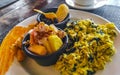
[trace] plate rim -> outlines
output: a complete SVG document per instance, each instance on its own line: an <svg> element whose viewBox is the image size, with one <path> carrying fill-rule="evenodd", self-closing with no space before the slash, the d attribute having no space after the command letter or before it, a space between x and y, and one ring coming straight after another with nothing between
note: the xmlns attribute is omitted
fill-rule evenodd
<svg viewBox="0 0 120 75"><path fill-rule="evenodd" d="M75 11L84 13L95 16L97 18L99 18L107 22L111 22L106 19L100 16L89 12L78 10L70 9L71 12L74 12ZM37 16L37 14L36 14L32 16L31 16L20 22L15 26L23 26L25 25L20 25L30 19L36 18ZM8 74L7 75L12 75L10 71L11 70L8 70ZM15 61L18 63L20 62ZM29 72L26 73L30 74ZM116 25L115 27L117 28ZM117 31L120 33L118 30ZM11 71L13 71L12 69ZM36 22L36 19L35 20ZM27 26L27 25L26 24L26 26ZM14 63L13 62L13 64L14 64ZM12 66L12 65L11 64L11 66ZM21 65L21 67L22 67L22 66ZM10 73L11 74L9 74L9 73ZM28 74L26 74L26 75L27 75Z"/></svg>

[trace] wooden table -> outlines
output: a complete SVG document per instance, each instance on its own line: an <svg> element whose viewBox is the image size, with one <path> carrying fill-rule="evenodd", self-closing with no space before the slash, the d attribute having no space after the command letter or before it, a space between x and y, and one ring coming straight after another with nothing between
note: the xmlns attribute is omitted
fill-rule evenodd
<svg viewBox="0 0 120 75"><path fill-rule="evenodd" d="M34 8L41 9L41 10L52 7L57 7L59 4L64 3L66 2L63 0L20 0L4 8L0 9L0 42L2 42L2 40L8 32L9 30L13 28L13 26L14 26L18 23L31 16L37 13L33 11ZM119 7L120 3L120 0L115 0L117 1L112 0L108 0L108 3L106 4L118 5Z"/></svg>

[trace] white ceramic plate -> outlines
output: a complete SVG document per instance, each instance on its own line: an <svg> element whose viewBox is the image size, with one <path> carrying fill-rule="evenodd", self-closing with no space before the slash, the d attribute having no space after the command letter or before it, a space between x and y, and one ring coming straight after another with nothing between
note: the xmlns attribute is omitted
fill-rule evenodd
<svg viewBox="0 0 120 75"><path fill-rule="evenodd" d="M107 0L96 0L95 4L87 6L80 5L75 3L74 0L65 0L66 3L70 6L74 8L86 10L90 10L95 9L101 7L106 4Z"/></svg>
<svg viewBox="0 0 120 75"><path fill-rule="evenodd" d="M20 63L15 60L14 61L14 62L10 68L6 75L60 75L59 72L55 71L53 66L45 67L39 65L33 60L27 57L27 58L24 62ZM120 68L119 64L120 62L120 57L119 59L120 55L120 34L118 30L118 35L115 40L115 43L114 44L117 51L115 55L112 57L113 61L107 64L105 69L96 73L95 75L120 75L120 70L119 72ZM94 20L95 22L96 23L103 24L108 22L110 22L105 19L101 17L94 14L82 11L74 10L70 10L71 18L73 18L80 19L78 18L86 19L90 18ZM25 26L31 23L36 22L36 19L37 15L35 15L33 16L29 18L28 18L22 22L17 25L21 26Z"/></svg>

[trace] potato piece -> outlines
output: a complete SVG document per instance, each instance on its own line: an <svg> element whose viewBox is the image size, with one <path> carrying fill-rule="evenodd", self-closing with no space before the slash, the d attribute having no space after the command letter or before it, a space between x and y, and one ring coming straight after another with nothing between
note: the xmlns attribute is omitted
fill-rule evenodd
<svg viewBox="0 0 120 75"><path fill-rule="evenodd" d="M49 43L51 48L54 52L58 50L62 45L63 43L61 39L56 35L50 35L48 38Z"/></svg>
<svg viewBox="0 0 120 75"><path fill-rule="evenodd" d="M47 53L47 51L45 47L44 46L35 44L36 45L32 45L28 48L30 51L39 55L46 55Z"/></svg>
<svg viewBox="0 0 120 75"><path fill-rule="evenodd" d="M53 52L51 48L48 40L46 39L48 38L43 38L42 41L43 45L46 47L48 54L54 53Z"/></svg>

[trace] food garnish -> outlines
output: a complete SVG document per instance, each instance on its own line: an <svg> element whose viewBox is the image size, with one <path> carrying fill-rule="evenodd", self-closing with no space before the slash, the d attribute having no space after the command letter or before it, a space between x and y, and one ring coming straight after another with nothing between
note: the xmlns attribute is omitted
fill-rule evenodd
<svg viewBox="0 0 120 75"><path fill-rule="evenodd" d="M12 65L14 58L15 57L16 57L18 61L23 61L24 59L24 54L21 49L21 45L22 39L25 33L36 25L35 22L34 24L30 24L28 27L16 26L9 32L3 40L1 44L0 53L0 75L5 75L5 74L8 70L11 65Z"/></svg>
<svg viewBox="0 0 120 75"><path fill-rule="evenodd" d="M32 9L35 11L41 14L42 14L47 18L52 20L53 21L56 17L57 19L57 15L53 12L50 12L46 13L42 11L37 9Z"/></svg>
<svg viewBox="0 0 120 75"><path fill-rule="evenodd" d="M37 25L38 26L34 28L30 34L30 43L29 41L30 46L28 48L30 51L39 55L45 55L50 54L58 50L62 45L63 44L62 39L65 35L63 31L59 30L53 25L48 26L48 25L43 22L41 22Z"/></svg>
<svg viewBox="0 0 120 75"><path fill-rule="evenodd" d="M5 73L8 69L12 63L15 55L17 51L17 50L12 48L12 44L14 44L16 40L20 37L26 32L26 28L18 26L15 26L7 35L4 39L1 45L0 56L0 75L5 75Z"/></svg>
<svg viewBox="0 0 120 75"><path fill-rule="evenodd" d="M67 16L69 12L69 9L67 5L65 4L60 4L58 7L57 11L55 12L46 12L46 13L40 10L36 9L33 10L41 14L43 14L43 18L42 16L41 20L48 24L53 24L58 23L64 20Z"/></svg>
<svg viewBox="0 0 120 75"><path fill-rule="evenodd" d="M106 63L112 60L111 57L112 56L115 54L115 48L113 44L114 42L114 40L117 34L116 32L115 25L113 23L99 24L94 23L92 20L88 20L89 19L85 20L81 20L73 21L73 22L68 24L68 25L65 29L65 30L69 37L69 40L68 49L74 49L74 51L70 53L64 53L57 62L55 66L56 69L60 71L61 75L93 75L96 71L104 69Z"/></svg>

